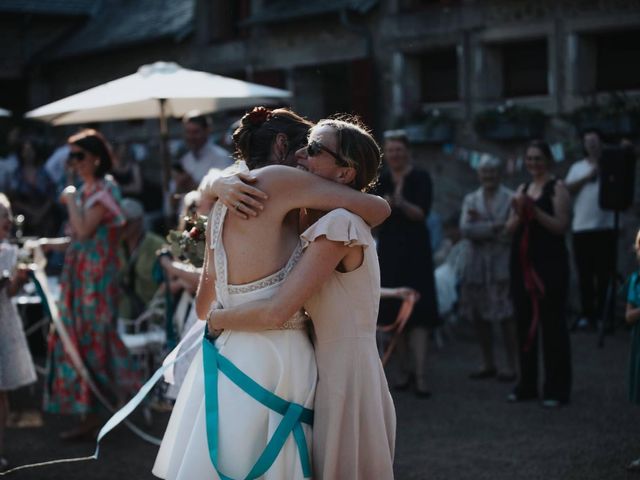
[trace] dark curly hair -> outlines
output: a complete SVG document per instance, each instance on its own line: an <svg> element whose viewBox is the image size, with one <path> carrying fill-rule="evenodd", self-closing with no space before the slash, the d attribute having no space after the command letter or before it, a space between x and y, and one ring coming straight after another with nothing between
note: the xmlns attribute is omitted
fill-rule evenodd
<svg viewBox="0 0 640 480"><path fill-rule="evenodd" d="M244 160L250 170L271 164L271 150L277 134L281 133L287 136L288 146L285 156L305 145L308 131L314 124L288 109L282 108L271 110L264 107L257 107L243 116L238 127L233 134L233 140L235 147L234 157L239 160Z"/></svg>
<svg viewBox="0 0 640 480"><path fill-rule="evenodd" d="M112 151L110 145L101 133L93 129L85 129L68 138L68 143L77 146L98 157L99 161L98 165L95 171L95 177L102 178L112 169Z"/></svg>

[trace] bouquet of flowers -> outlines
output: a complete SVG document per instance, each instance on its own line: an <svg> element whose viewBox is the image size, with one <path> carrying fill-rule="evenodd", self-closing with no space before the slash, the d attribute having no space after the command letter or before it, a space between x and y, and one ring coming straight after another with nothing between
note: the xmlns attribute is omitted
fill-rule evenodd
<svg viewBox="0 0 640 480"><path fill-rule="evenodd" d="M195 213L191 216L184 217L185 227L183 231L171 230L167 236L167 240L170 245L172 255L176 258L185 259L195 267L202 267L204 261L205 243L205 234L207 226L207 217Z"/></svg>

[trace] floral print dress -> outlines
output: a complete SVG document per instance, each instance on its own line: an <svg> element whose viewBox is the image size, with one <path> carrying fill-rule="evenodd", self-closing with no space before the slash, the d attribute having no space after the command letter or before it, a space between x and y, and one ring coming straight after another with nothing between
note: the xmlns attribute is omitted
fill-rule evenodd
<svg viewBox="0 0 640 480"><path fill-rule="evenodd" d="M87 210L99 202L108 210L92 237L84 240L73 238L67 250L61 280L60 317L95 383L103 395L114 403L120 402L140 384L140 376L117 332L116 325L117 321L118 289L117 276L119 269L117 250L120 228L125 223L120 207L120 192L115 183L108 178L97 182L90 191L83 186L77 191L76 200L81 209ZM100 410L98 401L92 393L87 382L79 376L64 349L60 338L53 329L48 340L48 376L45 387L44 406L49 413L77 414L94 413Z"/></svg>

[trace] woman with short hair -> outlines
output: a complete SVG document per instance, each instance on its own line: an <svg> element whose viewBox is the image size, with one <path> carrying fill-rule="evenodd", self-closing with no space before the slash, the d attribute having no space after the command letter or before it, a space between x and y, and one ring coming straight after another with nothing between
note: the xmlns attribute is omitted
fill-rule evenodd
<svg viewBox="0 0 640 480"><path fill-rule="evenodd" d="M501 381L510 382L515 380L516 362L516 336L512 302L509 292L509 262L510 238L505 229L514 192L500 183L500 161L492 157L485 157L478 165L477 173L481 186L473 192L466 195L463 202L460 220L460 229L462 236L468 239L470 251L462 275L460 294L460 314L475 324L482 352L483 363L481 368L468 376L472 379L480 379L496 377ZM492 336L493 324L500 324L503 335L507 362L503 371L498 372L495 365Z"/></svg>

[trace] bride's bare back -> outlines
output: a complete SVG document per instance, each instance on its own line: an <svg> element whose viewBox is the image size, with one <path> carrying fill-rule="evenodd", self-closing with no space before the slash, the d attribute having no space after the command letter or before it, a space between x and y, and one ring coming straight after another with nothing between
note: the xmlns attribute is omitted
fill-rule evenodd
<svg viewBox="0 0 640 480"><path fill-rule="evenodd" d="M321 210L331 210L337 208L345 208L360 216L371 225L380 224L388 215L390 209L384 199L358 192L344 185L324 179L310 173L284 166L269 166L253 171L256 178L256 186L270 197L264 204L264 209L257 217L246 220L227 214L223 229L223 238L228 264L228 283L237 285L248 283L265 277L281 269L287 262L298 242L298 209L306 207ZM215 269L210 247L210 233L208 230L205 262L196 300L198 317L205 319L215 298Z"/></svg>

